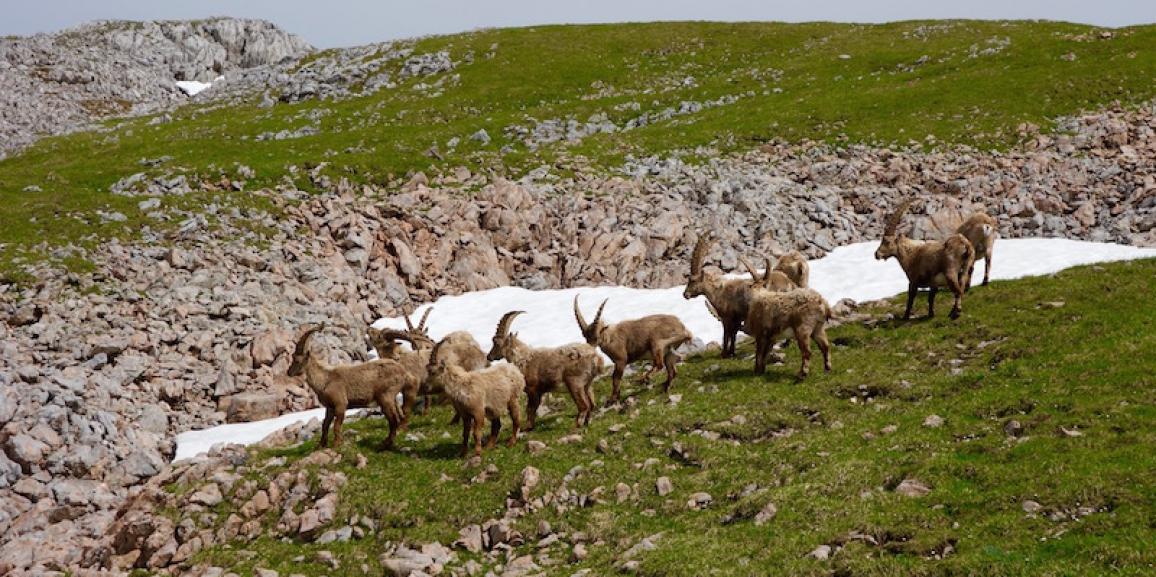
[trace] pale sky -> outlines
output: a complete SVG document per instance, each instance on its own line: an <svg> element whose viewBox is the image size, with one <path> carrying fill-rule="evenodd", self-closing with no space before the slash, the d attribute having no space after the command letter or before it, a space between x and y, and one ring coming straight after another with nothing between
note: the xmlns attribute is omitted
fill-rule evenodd
<svg viewBox="0 0 1156 577"><path fill-rule="evenodd" d="M887 22L896 20L952 18L1061 20L1115 27L1156 22L1156 0L902 0L886 2L874 0L437 0L380 1L375 0L0 0L0 35L21 35L58 30L96 19L183 19L222 15L268 19L319 47L351 46L387 40L492 27L521 26L543 24L674 20Z"/></svg>

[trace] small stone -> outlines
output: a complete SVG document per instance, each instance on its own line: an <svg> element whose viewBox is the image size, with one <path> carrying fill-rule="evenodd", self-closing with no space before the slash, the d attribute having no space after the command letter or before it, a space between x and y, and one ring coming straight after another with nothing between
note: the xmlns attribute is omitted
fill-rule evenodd
<svg viewBox="0 0 1156 577"><path fill-rule="evenodd" d="M1042 509L1042 505L1034 500L1025 500L1022 504L1022 508L1024 512L1030 514L1034 514L1038 512Z"/></svg>
<svg viewBox="0 0 1156 577"><path fill-rule="evenodd" d="M617 503L622 503L629 499L632 491L630 486L622 482L618 482L615 486L615 491Z"/></svg>
<svg viewBox="0 0 1156 577"><path fill-rule="evenodd" d="M694 510L698 510L709 506L713 502L713 498L709 493L701 492L697 492L692 494L687 503L688 508Z"/></svg>
<svg viewBox="0 0 1156 577"><path fill-rule="evenodd" d="M656 488L658 495L664 497L670 494L673 490L673 485L671 479L663 475L656 480Z"/></svg>
<svg viewBox="0 0 1156 577"><path fill-rule="evenodd" d="M1018 437L1022 435L1024 431L1024 428L1021 422L1013 419L1006 422L1004 426L1005 434L1012 437Z"/></svg>
<svg viewBox="0 0 1156 577"><path fill-rule="evenodd" d="M209 483L202 487L188 498L189 503L201 505L207 507L212 507L222 502L223 498L220 488L216 483Z"/></svg>
<svg viewBox="0 0 1156 577"><path fill-rule="evenodd" d="M768 502L756 515L754 519L754 524L757 526L761 526L772 520L777 514L777 508L773 502Z"/></svg>
<svg viewBox="0 0 1156 577"><path fill-rule="evenodd" d="M915 479L904 479L895 489L896 493L909 497L923 497L930 493L931 489L921 482Z"/></svg>
<svg viewBox="0 0 1156 577"><path fill-rule="evenodd" d="M832 551L831 546L825 544L817 547L806 556L819 560L826 560L830 558Z"/></svg>
<svg viewBox="0 0 1156 577"><path fill-rule="evenodd" d="M546 444L540 441L535 440L531 440L527 442L527 450L530 454L535 455L540 454L548 448Z"/></svg>
<svg viewBox="0 0 1156 577"><path fill-rule="evenodd" d="M576 543L573 547L571 554L571 562L578 562L586 559L588 555L587 549L585 545L581 543Z"/></svg>
<svg viewBox="0 0 1156 577"><path fill-rule="evenodd" d="M933 428L937 428L941 427L944 423L944 419L938 415L932 414L925 418L923 425L924 427Z"/></svg>

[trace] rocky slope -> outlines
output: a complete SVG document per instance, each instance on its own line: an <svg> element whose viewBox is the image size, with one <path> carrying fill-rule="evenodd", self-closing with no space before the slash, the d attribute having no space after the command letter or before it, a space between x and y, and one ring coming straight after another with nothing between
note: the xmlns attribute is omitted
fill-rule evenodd
<svg viewBox="0 0 1156 577"><path fill-rule="evenodd" d="M127 22L99 22L52 34L0 39L0 129L0 158L42 136L76 130L104 117L147 113L189 100L177 87L176 81L210 81L224 74L273 64L311 52L312 48L302 40L265 21L219 18L199 21Z"/></svg>
<svg viewBox="0 0 1156 577"><path fill-rule="evenodd" d="M141 551L108 541L119 512L156 474L167 474L173 433L230 420L250 420L311 406L314 398L300 382L285 376L294 330L302 323L325 320L346 334L323 342L337 363L363 355L365 322L441 295L511 284L540 288L610 283L654 287L680 284L694 237L705 227L719 232L722 242L710 261L728 271L737 268L737 256L798 249L814 257L840 244L877 238L885 209L911 193L923 199L912 211L915 237L936 236L966 211L981 207L998 216L1003 236L1061 236L1156 246L1156 116L1150 106L1133 111L1109 111L1064 121L1062 136L1034 135L1025 147L1008 153L891 151L856 146L840 149L809 145L771 145L739 157L716 159L703 166L650 158L626 165L623 177L585 174L563 179L542 168L516 183L459 170L431 178L418 173L398 193L332 181L315 168L313 184L326 192L312 196L288 186L251 192L275 206L278 214L210 205L193 214L170 206L171 195L196 188L230 187L252 176L247 168L213 179L138 179L121 183L117 192L138 197L155 218L183 223L170 236L148 233L138 244L107 243L86 256L99 264L95 273L76 274L35 267L36 286L0 286L0 534L0 556L11 570L113 566L112 556ZM186 546L193 534L178 532L173 546ZM140 553L126 564L148 565L151 556Z"/></svg>

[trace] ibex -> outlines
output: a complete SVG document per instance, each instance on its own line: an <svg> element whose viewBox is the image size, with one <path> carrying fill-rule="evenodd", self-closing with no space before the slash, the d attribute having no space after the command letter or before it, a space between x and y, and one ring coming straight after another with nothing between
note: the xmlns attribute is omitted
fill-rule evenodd
<svg viewBox="0 0 1156 577"><path fill-rule="evenodd" d="M652 361L652 365L640 380L645 383L656 370L665 369L667 376L662 389L668 391L677 374L677 364L681 360L675 352L676 348L689 341L693 336L675 315L657 314L609 325L602 321L602 316L607 300L601 304L593 320L587 324L580 310L577 295L574 301L574 313L581 332L588 345L599 347L613 362L611 403L619 401L621 382L626 366L636 361L648 359Z"/></svg>
<svg viewBox="0 0 1156 577"><path fill-rule="evenodd" d="M717 317L724 327L721 356L725 358L734 356L736 336L747 315L751 290L751 281L740 279L728 279L716 274L706 274L703 269L703 263L713 239L707 232L698 238L692 253L688 280L683 297L688 300L703 295L717 313Z"/></svg>
<svg viewBox="0 0 1156 577"><path fill-rule="evenodd" d="M773 269L786 275L799 288L808 288L809 284L809 264L805 256L801 253L797 251L792 251L781 256Z"/></svg>
<svg viewBox="0 0 1156 577"><path fill-rule="evenodd" d="M312 335L323 329L324 325L313 325L305 328L296 345L288 372L288 376L295 377L304 374L307 383L317 396L319 402L325 409L320 446L327 447L329 429L332 423L334 434L334 447L340 447L342 440L342 426L347 409L368 407L375 402L381 407L389 423L389 434L383 448L391 448L402 419L396 403L396 395L406 389L416 390L417 379L398 362L391 360L378 360L360 364L332 367L320 360L312 351L310 344Z"/></svg>
<svg viewBox="0 0 1156 577"><path fill-rule="evenodd" d="M757 271L751 263L744 258L740 258L740 261L748 271L752 278L752 288L761 288L774 291L785 291L795 289L800 287L789 275L775 267L768 256L765 260L765 267L762 275ZM806 265L805 260L802 264Z"/></svg>
<svg viewBox="0 0 1156 577"><path fill-rule="evenodd" d="M956 231L970 242L975 252L975 261L982 257L985 261L984 277L982 283L985 286L989 284L993 250L995 242L999 236L997 220L982 211L974 214L962 223ZM968 271L968 280L972 276L974 264ZM965 284L965 290L969 287Z"/></svg>
<svg viewBox="0 0 1156 577"><path fill-rule="evenodd" d="M813 339L819 347L824 358L825 371L831 371L830 346L825 330L825 324L832 314L830 306L817 291L810 289L796 289L784 292L755 289L752 295L749 313L744 325L745 331L754 337L756 343L755 366L754 372L759 375L765 372L767 357L777 336L787 328L791 328L802 355L802 363L798 376L801 380L808 375L811 353L809 340Z"/></svg>
<svg viewBox="0 0 1156 577"><path fill-rule="evenodd" d="M495 447L501 426L500 416L503 411L509 414L513 428L508 446L516 444L521 425L521 416L519 406L519 393L527 386L523 376L518 368L510 364L499 365L474 371L468 371L449 360L449 355L440 354L435 350L429 368L430 382L443 390L453 405L462 422L462 456L466 457L469 453L470 435L474 437L475 455L482 456L482 428L485 420L490 419L491 432L485 448Z"/></svg>
<svg viewBox="0 0 1156 577"><path fill-rule="evenodd" d="M487 359L491 362L506 359L521 371L526 381L528 430L533 430L539 406L544 395L553 390L560 384L565 385L578 409L575 426L588 425L594 406L593 381L603 371L603 360L594 347L584 343L577 343L554 348L533 348L519 340L516 333L509 333L510 326L515 317L525 311L513 311L505 314L499 321Z"/></svg>
<svg viewBox="0 0 1156 577"><path fill-rule="evenodd" d="M427 309L416 327L410 322L408 315L404 316L408 328L407 332L393 329L376 329L371 326L368 330L369 341L378 354L379 359L390 359L398 362L414 375L417 380L418 385L411 390L402 390L402 430L406 430L420 391L427 382L429 358L435 343L429 337L426 328L426 323L433 307ZM405 351L399 346L402 340L411 343L412 351ZM427 397L425 406L429 407Z"/></svg>
<svg viewBox="0 0 1156 577"><path fill-rule="evenodd" d="M943 241L922 241L910 239L898 232L899 223L912 202L910 199L903 202L897 210L887 218L881 243L874 256L880 261L894 256L899 262L909 281L905 319L910 318L915 297L919 288L926 287L930 288L928 316L934 317L934 301L939 288L946 286L954 295L954 304L949 318L956 319L961 315L963 293L970 281L969 272L974 264L975 252L971 244L963 235L953 234Z"/></svg>

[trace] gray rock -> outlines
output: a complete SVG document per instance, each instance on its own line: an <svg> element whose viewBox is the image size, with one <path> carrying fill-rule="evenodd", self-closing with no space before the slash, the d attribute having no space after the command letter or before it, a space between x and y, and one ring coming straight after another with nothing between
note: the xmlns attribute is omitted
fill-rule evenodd
<svg viewBox="0 0 1156 577"><path fill-rule="evenodd" d="M673 485L671 480L669 477L663 476L656 479L656 489L659 496L664 497L673 492Z"/></svg>

